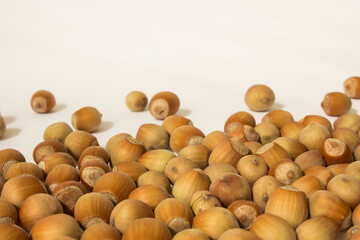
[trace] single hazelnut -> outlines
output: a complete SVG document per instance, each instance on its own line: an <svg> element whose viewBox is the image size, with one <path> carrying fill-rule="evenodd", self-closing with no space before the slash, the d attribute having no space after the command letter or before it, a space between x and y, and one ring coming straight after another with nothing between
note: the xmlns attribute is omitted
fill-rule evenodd
<svg viewBox="0 0 360 240"><path fill-rule="evenodd" d="M187 146L183 148L178 152L178 156L181 157L186 158L194 162L202 169L206 168L208 165L208 161L210 153L209 149L204 145L200 144L196 145L193 145Z"/></svg>
<svg viewBox="0 0 360 240"><path fill-rule="evenodd" d="M344 142L340 140L333 138L329 138L324 141L322 145L321 152L327 165L329 166L330 165L342 163L351 163L353 160L353 156L351 151L348 145Z"/></svg>
<svg viewBox="0 0 360 240"><path fill-rule="evenodd" d="M112 171L114 172L109 172L103 175L97 180L93 189L93 192L98 192L103 194L109 198L114 204L115 205L122 201L123 200L128 198L131 191L132 192L136 187L135 183L130 176L125 173L118 171Z"/></svg>
<svg viewBox="0 0 360 240"><path fill-rule="evenodd" d="M263 145L271 142L277 138L280 137L280 133L279 129L275 125L271 123L261 122L254 127L255 132L259 135L260 139L259 139L260 141Z"/></svg>
<svg viewBox="0 0 360 240"><path fill-rule="evenodd" d="M302 170L301 169L299 165L298 165L293 161L289 159L285 159L275 163L269 170L268 175L273 176L280 182L284 185L289 185L291 184L298 179L303 176Z"/></svg>
<svg viewBox="0 0 360 240"><path fill-rule="evenodd" d="M183 148L190 145L201 144L202 144L203 140L205 136L203 132L199 129L191 125L184 125L174 129L171 134L169 143L171 148L174 152L178 152Z"/></svg>
<svg viewBox="0 0 360 240"><path fill-rule="evenodd" d="M161 172L155 171L151 171L151 170L144 173L138 178L137 185L140 186L149 184L153 184L161 186L166 189L170 194L171 192L171 185L169 180L165 174Z"/></svg>
<svg viewBox="0 0 360 240"><path fill-rule="evenodd" d="M102 223L109 223L110 219L110 214L114 207L113 202L101 193L91 192L84 195L80 197L76 203L74 210L74 217L85 229L95 224Z"/></svg>
<svg viewBox="0 0 360 240"><path fill-rule="evenodd" d="M136 139L140 140L144 145L147 152L149 150L160 149L164 149L168 148L169 144L169 135L165 128L156 124L149 123L147 124L142 124L139 128L136 135Z"/></svg>
<svg viewBox="0 0 360 240"><path fill-rule="evenodd" d="M5 177L7 170L15 164L19 162L24 162L26 161L24 155L16 149L9 148L7 149L0 150L0 175L3 177Z"/></svg>
<svg viewBox="0 0 360 240"><path fill-rule="evenodd" d="M59 164L54 167L48 174L45 181L46 184L50 193L57 187L60 183L68 181L74 181L78 182L79 180L79 175L78 168L77 170L74 166L67 164Z"/></svg>
<svg viewBox="0 0 360 240"><path fill-rule="evenodd" d="M359 99L360 97L360 77L354 77L356 76L352 77L351 77L345 80L344 84L343 88L344 87L345 94L351 98Z"/></svg>
<svg viewBox="0 0 360 240"><path fill-rule="evenodd" d="M165 92L160 92L154 95L150 101L149 106L149 110L150 112L156 119L161 120L165 119L167 116L174 115L178 110L180 106L180 101L177 95L173 93L168 91L163 91Z"/></svg>
<svg viewBox="0 0 360 240"><path fill-rule="evenodd" d="M276 163L283 160L284 159L291 159L291 157L287 150L285 149L275 142L271 142L264 145L257 150L255 154L259 157L263 159L269 168L273 167Z"/></svg>
<svg viewBox="0 0 360 240"><path fill-rule="evenodd" d="M6 175L4 176L6 180L8 180L15 177L25 175L31 175L37 177L40 181L44 181L44 175L42 170L36 164L28 162L18 162L10 167L6 173Z"/></svg>
<svg viewBox="0 0 360 240"><path fill-rule="evenodd" d="M265 111L269 110L272 106L275 100L275 95L273 91L270 87L260 84L259 84L251 86L246 92L245 95L245 102L246 104L251 110L256 111Z"/></svg>
<svg viewBox="0 0 360 240"><path fill-rule="evenodd" d="M294 121L294 119L291 113L287 111L279 109L277 109L269 112L265 115L263 117L261 121L266 123L270 123L274 125L280 129L286 123L292 121Z"/></svg>
<svg viewBox="0 0 360 240"><path fill-rule="evenodd" d="M135 183L137 182L139 177L144 173L147 171L146 167L142 164L138 162L121 162L112 168L112 171L117 172L121 172L125 173L131 177Z"/></svg>
<svg viewBox="0 0 360 240"><path fill-rule="evenodd" d="M141 156L138 160L138 162L144 166L149 170L159 171L160 172L164 172L167 164L171 159L176 157L176 155L172 151L165 149L153 149L155 150L150 150L141 155Z"/></svg>
<svg viewBox="0 0 360 240"><path fill-rule="evenodd" d="M48 126L45 130L43 134L43 139L44 141L49 140L56 140L62 143L64 143L65 139L73 130L67 123L63 122L57 122Z"/></svg>
<svg viewBox="0 0 360 240"><path fill-rule="evenodd" d="M0 199L0 224L8 222L9 223L18 224L18 212L15 206L9 202L5 200Z"/></svg>
<svg viewBox="0 0 360 240"><path fill-rule="evenodd" d="M75 239L80 239L83 231L76 220L71 216L61 213L57 213L59 214L54 214L46 217L36 222L31 232L31 239L36 240L41 240L56 239L59 237L64 236L71 237Z"/></svg>
<svg viewBox="0 0 360 240"><path fill-rule="evenodd" d="M5 200L12 204L18 208L20 208L23 202L29 197L34 194L41 193L47 193L47 191L45 185L37 178L33 176L29 175L28 176L24 175L26 176L19 176L12 178L5 183L1 194L1 199Z"/></svg>
<svg viewBox="0 0 360 240"><path fill-rule="evenodd" d="M83 130L89 132L93 132L97 130L100 127L101 123L102 115L96 108L88 106L89 107L84 107L78 110L72 114L71 121L73 127L77 130Z"/></svg>
<svg viewBox="0 0 360 240"><path fill-rule="evenodd" d="M65 146L70 154L76 159L80 159L81 154L87 147L92 146L99 146L99 144L96 137L90 133L85 131L80 130L76 130L76 131L71 132L66 138L64 142Z"/></svg>
<svg viewBox="0 0 360 240"><path fill-rule="evenodd" d="M8 223L0 223L0 239L5 240L14 240L12 239L21 240L30 240L30 239L27 232L25 231L20 227L12 223Z"/></svg>
<svg viewBox="0 0 360 240"><path fill-rule="evenodd" d="M222 162L224 163L228 163L235 167L240 159L242 157L248 154L249 150L244 143L239 140L235 139L225 139L210 153L209 160L208 159L209 165Z"/></svg>
<svg viewBox="0 0 360 240"><path fill-rule="evenodd" d="M19 219L22 225L26 230L30 231L36 222L41 219L48 216L59 213L63 213L63 209L61 203L54 197L48 194L44 193L40 193L29 196L23 203L20 208L19 213Z"/></svg>
<svg viewBox="0 0 360 240"><path fill-rule="evenodd" d="M39 90L32 95L31 100L31 106L34 111L38 113L47 113L51 111L55 106L56 105L56 101L54 95L50 92L46 90Z"/></svg>
<svg viewBox="0 0 360 240"><path fill-rule="evenodd" d="M285 137L293 138L294 139L299 140L300 133L304 126L302 123L295 121L290 121L284 124L283 124L280 130L280 136Z"/></svg>
<svg viewBox="0 0 360 240"><path fill-rule="evenodd" d="M79 198L85 194L89 192L88 191L85 186L81 183L76 181L66 181L61 183L53 190L52 194L62 205L65 213L70 214L68 215L73 215L75 207L75 205Z"/></svg>
<svg viewBox="0 0 360 240"><path fill-rule="evenodd" d="M127 133L121 133L114 135L109 139L108 140L105 146L105 148L108 154L111 155L111 152L115 145L119 142L125 138L130 137L131 137L131 135Z"/></svg>
<svg viewBox="0 0 360 240"><path fill-rule="evenodd" d="M110 159L111 159L112 166L115 166L121 162L134 161L138 161L141 156L146 150L144 145L143 142L135 138L131 137L127 137L119 142L113 147Z"/></svg>
<svg viewBox="0 0 360 240"><path fill-rule="evenodd" d="M311 166L324 166L326 165L325 161L321 152L317 150L309 150L305 152L296 157L297 158L293 161L298 164L302 170L303 171L307 168Z"/></svg>
<svg viewBox="0 0 360 240"><path fill-rule="evenodd" d="M50 171L55 167L60 164L66 164L76 167L76 162L75 160L70 154L62 152L55 152L47 155L38 163L38 167L42 169L43 170L45 174L49 174Z"/></svg>
<svg viewBox="0 0 360 240"><path fill-rule="evenodd" d="M341 128L349 128L356 132L358 132L360 129L360 117L358 114L354 113L349 113L342 115L335 120L333 124L334 125L334 129Z"/></svg>
<svg viewBox="0 0 360 240"><path fill-rule="evenodd" d="M80 178L82 183L87 189L91 191L95 185L96 181L103 175L108 172L110 172L110 167L103 160L99 159L92 159L87 161L83 164L82 165L80 169Z"/></svg>
<svg viewBox="0 0 360 240"><path fill-rule="evenodd" d="M129 109L130 110L134 112L138 112L143 111L146 106L148 102L148 98L147 97L143 92L137 91L133 91L129 93L128 93L125 100L126 104L126 105Z"/></svg>
<svg viewBox="0 0 360 240"><path fill-rule="evenodd" d="M60 142L56 140L48 140L41 142L35 146L35 147L33 151L33 158L36 164L37 163L38 164L45 156L51 153L58 152L62 152L66 153L67 151L65 145Z"/></svg>
<svg viewBox="0 0 360 240"><path fill-rule="evenodd" d="M331 92L326 94L322 102L321 101L321 106L324 111L327 115L334 116L339 116L347 113L350 109L352 105L351 99L345 94L340 92Z"/></svg>
<svg viewBox="0 0 360 240"><path fill-rule="evenodd" d="M332 136L334 138L341 140L347 144L352 152L355 152L356 148L359 146L360 142L360 137L356 132L349 128L338 128L333 131Z"/></svg>

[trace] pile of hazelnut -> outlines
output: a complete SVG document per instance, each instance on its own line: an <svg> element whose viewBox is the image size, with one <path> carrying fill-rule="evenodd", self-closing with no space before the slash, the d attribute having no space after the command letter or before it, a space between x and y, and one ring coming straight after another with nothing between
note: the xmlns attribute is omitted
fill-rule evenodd
<svg viewBox="0 0 360 240"><path fill-rule="evenodd" d="M360 115L348 113L352 105L351 99L360 98L360 77L351 77L344 82L344 92L333 92L326 94L320 105L327 115L337 117L333 124L325 117L318 115L307 115L296 122L291 113L280 109L270 110L275 100L275 94L269 86L259 84L251 86L245 93L245 102L250 111L238 111L227 117L223 131L217 130L205 134L187 118L176 114L180 106L180 98L170 91L159 92L148 101L147 95L139 91L130 92L125 99L126 106L133 112L143 111L147 105L152 117L162 121L161 125L149 123L140 125L135 137L125 133L117 133L108 140L105 146L101 146L93 133L102 125L102 113L97 109L88 105L74 112L71 117L71 126L65 122L56 122L46 127L43 133L43 141L37 144L33 151L34 163L26 161L22 153L16 149L0 149L0 240L72 240L76 239L89 240L95 239L124 240L181 240L190 239L209 240L213 239L226 240L315 240L360 239ZM56 104L54 95L47 90L40 90L32 95L31 108L38 113L49 113ZM256 123L251 111L265 112L260 123ZM0 115L0 138L6 130L4 119Z"/></svg>

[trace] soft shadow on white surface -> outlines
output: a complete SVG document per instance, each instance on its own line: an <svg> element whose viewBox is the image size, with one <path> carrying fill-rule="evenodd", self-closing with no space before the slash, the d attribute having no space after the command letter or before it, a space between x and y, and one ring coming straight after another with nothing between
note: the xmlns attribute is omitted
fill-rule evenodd
<svg viewBox="0 0 360 240"><path fill-rule="evenodd" d="M20 134L21 130L20 128L7 128L6 127L5 132L4 136L0 139L0 141L2 140L6 140L16 136Z"/></svg>
<svg viewBox="0 0 360 240"><path fill-rule="evenodd" d="M177 115L184 116L185 117L191 114L193 112L189 109L179 109L177 113L175 114Z"/></svg>
<svg viewBox="0 0 360 240"><path fill-rule="evenodd" d="M65 106L67 105L63 104L59 103L61 104L56 104L54 108L51 112L56 113L54 112L58 112L65 109L67 107Z"/></svg>
<svg viewBox="0 0 360 240"><path fill-rule="evenodd" d="M98 133L105 132L111 129L114 125L115 124L109 121L102 121L100 128L94 133Z"/></svg>
<svg viewBox="0 0 360 240"><path fill-rule="evenodd" d="M283 109L284 107L284 105L280 103L276 102L275 102L271 108L270 110Z"/></svg>
<svg viewBox="0 0 360 240"><path fill-rule="evenodd" d="M16 120L16 118L12 116L3 116L4 120L6 125L8 125L12 123Z"/></svg>

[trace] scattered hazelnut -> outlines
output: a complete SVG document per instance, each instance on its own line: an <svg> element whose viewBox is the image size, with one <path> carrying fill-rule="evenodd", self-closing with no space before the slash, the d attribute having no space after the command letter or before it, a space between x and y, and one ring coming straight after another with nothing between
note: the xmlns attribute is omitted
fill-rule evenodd
<svg viewBox="0 0 360 240"><path fill-rule="evenodd" d="M71 121L73 127L77 130L83 130L89 132L93 132L97 130L100 127L102 115L96 108L88 106L89 107L84 107L78 110L72 114Z"/></svg>
<svg viewBox="0 0 360 240"><path fill-rule="evenodd" d="M44 141L49 140L56 140L62 143L64 143L66 137L73 131L71 127L66 123L64 122L57 122L48 126L45 130L43 134L43 139Z"/></svg>
<svg viewBox="0 0 360 240"><path fill-rule="evenodd" d="M149 110L150 112L156 119L161 120L165 119L167 116L174 115L178 110L180 106L180 101L177 95L173 93L168 91L163 91L165 92L160 92L154 95L150 101L149 106Z"/></svg>
<svg viewBox="0 0 360 240"><path fill-rule="evenodd" d="M275 100L275 95L272 89L265 85L259 84L251 86L246 92L245 97L245 102L246 104L251 110L256 111L266 111L270 109L273 104Z"/></svg>
<svg viewBox="0 0 360 240"><path fill-rule="evenodd" d="M340 92L331 92L326 94L322 102L321 101L321 106L325 113L330 116L339 116L347 113L350 109L352 105L351 99L345 94Z"/></svg>
<svg viewBox="0 0 360 240"><path fill-rule="evenodd" d="M360 77L354 77L356 76L352 77L351 77L345 80L344 84L344 88L345 94L351 98L359 99L360 97Z"/></svg>
<svg viewBox="0 0 360 240"><path fill-rule="evenodd" d="M31 106L34 111L38 113L47 113L51 111L55 106L56 105L56 101L54 95L50 92L46 90L39 90L32 95L31 100Z"/></svg>
<svg viewBox="0 0 360 240"><path fill-rule="evenodd" d="M128 94L127 95L125 101L126 105L130 110L134 112L138 112L143 111L146 106L148 102L148 98L147 97L143 92L137 91L133 91Z"/></svg>

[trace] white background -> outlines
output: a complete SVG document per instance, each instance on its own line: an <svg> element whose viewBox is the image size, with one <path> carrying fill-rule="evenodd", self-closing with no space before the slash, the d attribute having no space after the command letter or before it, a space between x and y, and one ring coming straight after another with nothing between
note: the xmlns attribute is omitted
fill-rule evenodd
<svg viewBox="0 0 360 240"><path fill-rule="evenodd" d="M130 112L125 105L125 95L134 90L144 91L149 99L157 92L166 90L175 92L181 100L180 114L189 118L206 134L214 130L222 130L227 117L238 111L249 111L244 102L244 93L251 85L259 83L269 85L276 93L276 103L272 109L280 108L291 112L297 121L308 114L325 115L320 106L323 96L329 91L343 91L343 83L348 77L360 75L360 2L356 0L338 1L294 1L190 0L177 1L143 0L122 1L118 0L0 0L0 111L7 123L7 131L0 143L0 149L14 148L23 153L28 161L32 161L32 150L41 141L44 129L52 123L60 121L70 122L72 113L84 106L95 106L103 115L103 123L99 131L94 133L102 147L116 133L127 132L135 136L139 126L144 123L162 123L153 118L148 111L137 113ZM40 89L47 89L55 95L57 104L53 112L46 114L36 114L30 107L31 94ZM360 107L360 100L353 100L353 113ZM265 113L253 113L258 123ZM336 118L328 117L332 122Z"/></svg>

